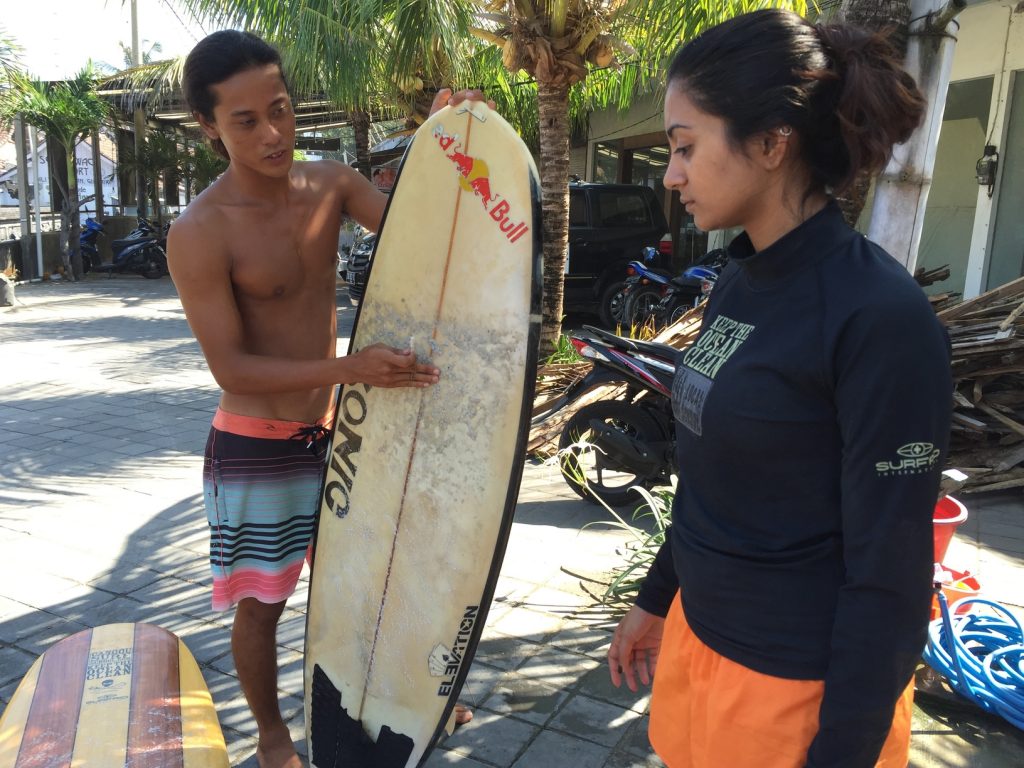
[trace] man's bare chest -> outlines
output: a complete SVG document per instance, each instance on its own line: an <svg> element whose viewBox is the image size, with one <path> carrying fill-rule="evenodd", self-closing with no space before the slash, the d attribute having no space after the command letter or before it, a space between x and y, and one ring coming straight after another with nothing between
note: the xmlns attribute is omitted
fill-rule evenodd
<svg viewBox="0 0 1024 768"><path fill-rule="evenodd" d="M320 207L311 207L301 211L293 211L291 216L248 217L235 228L237 235L229 244L232 278L236 291L257 299L284 298L306 293L311 286L333 285L332 277L336 268L338 233L340 226L340 214L334 215Z"/></svg>

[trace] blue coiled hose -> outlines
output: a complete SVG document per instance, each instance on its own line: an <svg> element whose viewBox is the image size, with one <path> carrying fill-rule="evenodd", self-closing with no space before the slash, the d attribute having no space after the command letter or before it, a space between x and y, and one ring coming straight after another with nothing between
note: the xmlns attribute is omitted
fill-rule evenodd
<svg viewBox="0 0 1024 768"><path fill-rule="evenodd" d="M999 715L1018 728L1024 729L1024 632L1020 623L1004 606L989 600L977 598L964 598L949 606L941 591L938 595L941 617L930 623L928 641L923 658L932 668L946 677L954 690L987 711ZM970 612L962 615L950 615L969 604L988 606L996 614Z"/></svg>

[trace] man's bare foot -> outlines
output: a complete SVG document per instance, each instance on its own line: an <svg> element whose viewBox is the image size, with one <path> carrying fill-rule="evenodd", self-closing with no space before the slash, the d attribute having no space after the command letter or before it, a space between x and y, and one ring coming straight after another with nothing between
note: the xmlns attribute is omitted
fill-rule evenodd
<svg viewBox="0 0 1024 768"><path fill-rule="evenodd" d="M473 718L473 712L465 706L457 704L455 707L455 723L456 727L469 723Z"/></svg>
<svg viewBox="0 0 1024 768"><path fill-rule="evenodd" d="M256 753L257 761L260 768L303 768L303 765L296 752L289 732L286 728L280 736L261 738Z"/></svg>

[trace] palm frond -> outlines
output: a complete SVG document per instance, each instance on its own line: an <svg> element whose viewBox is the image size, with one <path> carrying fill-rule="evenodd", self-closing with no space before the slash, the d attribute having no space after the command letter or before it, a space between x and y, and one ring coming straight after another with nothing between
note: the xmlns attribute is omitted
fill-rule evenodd
<svg viewBox="0 0 1024 768"><path fill-rule="evenodd" d="M174 58L129 68L104 77L99 84L99 94L110 98L122 112L131 112L136 109L148 109L177 93L181 86L185 56L179 56Z"/></svg>
<svg viewBox="0 0 1024 768"><path fill-rule="evenodd" d="M98 127L110 115L107 105L96 93L96 74L88 65L67 81L49 82L34 80L20 72L13 72L8 90L0 92L0 123L7 126L19 115L32 125L43 130L58 141L69 151L73 151L75 144Z"/></svg>
<svg viewBox="0 0 1024 768"><path fill-rule="evenodd" d="M22 49L13 36L9 35L5 27L0 26L0 78L8 80L12 77L14 73L20 71L21 67L21 62L20 57Z"/></svg>

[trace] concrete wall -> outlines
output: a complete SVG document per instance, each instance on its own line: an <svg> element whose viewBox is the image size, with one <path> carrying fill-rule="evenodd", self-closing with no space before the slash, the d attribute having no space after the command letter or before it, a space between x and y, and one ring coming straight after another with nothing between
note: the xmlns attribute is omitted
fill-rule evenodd
<svg viewBox="0 0 1024 768"><path fill-rule="evenodd" d="M26 238L11 240L0 240L0 273L11 267L18 271L19 280L37 279L36 238L34 234ZM105 233L97 242L102 263L109 263L112 259L111 242L125 237L137 226L137 218L129 216L106 217L103 222ZM55 231L42 233L44 270L46 274L53 274L62 263L60 255L60 233Z"/></svg>
<svg viewBox="0 0 1024 768"><path fill-rule="evenodd" d="M4 271L11 267L17 270L19 280L27 280L39 278L37 265L36 250L36 237L34 235L28 238L0 241L0 271ZM42 236L43 252L43 266L46 274L52 274L62 262L60 256L60 247L59 232L44 232Z"/></svg>

